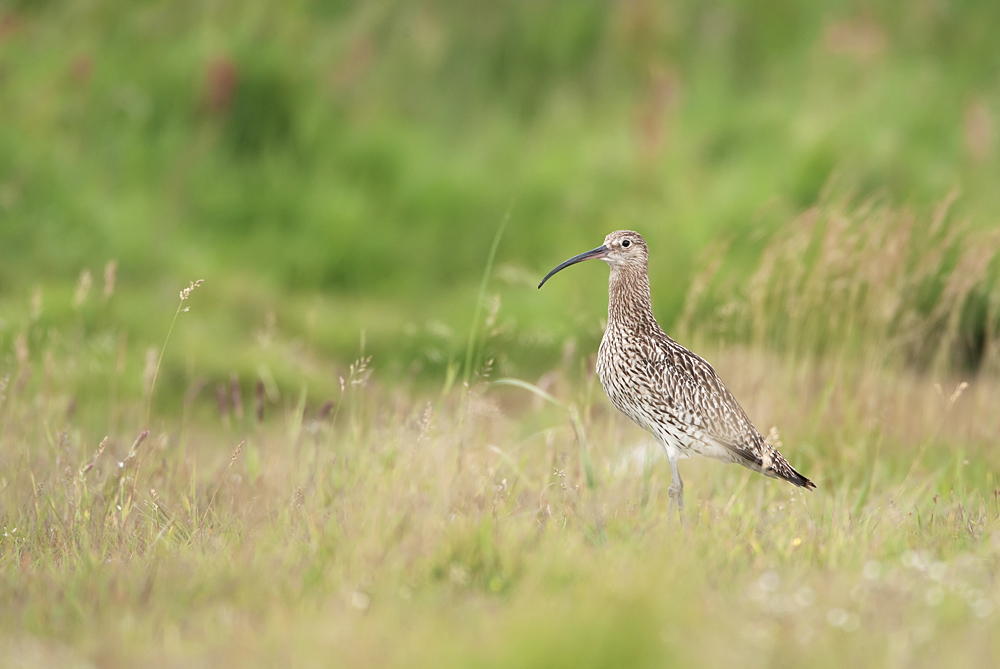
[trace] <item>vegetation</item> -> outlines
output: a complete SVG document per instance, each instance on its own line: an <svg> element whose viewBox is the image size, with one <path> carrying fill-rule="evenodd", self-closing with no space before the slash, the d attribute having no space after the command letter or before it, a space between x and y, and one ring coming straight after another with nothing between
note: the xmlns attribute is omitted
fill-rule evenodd
<svg viewBox="0 0 1000 669"><path fill-rule="evenodd" d="M1000 273L994 129L1000 10L995 3L671 2L161 2L0 2L0 630L0 663L15 666L633 666L996 666L1000 612L1000 460ZM655 312L671 334L709 359L756 423L819 488L811 493L710 461L683 462L688 505L683 527L666 517L669 468L647 436L609 406L592 367L605 306L606 270L587 264L535 291L543 272L625 226L650 240Z"/></svg>
<svg viewBox="0 0 1000 669"><path fill-rule="evenodd" d="M23 666L92 662L99 666L206 663L383 666L706 666L809 665L987 666L996 662L1000 513L996 479L999 385L995 371L960 377L952 358L938 356L930 374L914 372L901 322L929 334L943 318L938 350L949 351L950 311L932 310L921 323L886 310L882 299L920 281L935 259L902 262L904 247L834 232L837 225L880 230L898 242L894 213L876 208L851 214L830 205L811 215L827 229L810 279L787 284L779 270L796 238L784 235L767 250L746 302L697 319L715 338L746 309L760 338L753 346L701 346L756 421L820 489L809 494L738 468L697 460L684 462L689 500L684 527L666 518L669 470L656 445L606 403L586 351L567 347L561 364L533 382L493 378L488 358L466 385L450 377L437 393L377 381L368 355L349 365L332 400L321 404L305 385L295 394L225 383L206 393L203 378L191 378L181 417L145 419L154 393L155 354L140 392L100 355L102 335L49 336L66 347L41 352L45 365L36 371L23 336L1 394L0 583L7 603L0 621L10 662ZM109 412L78 415L70 381L82 369L109 379ZM177 329L203 305L208 286L181 292ZM782 357L759 345L773 331L787 338ZM687 315L711 302L708 289L689 295ZM996 339L989 339L981 368L996 370ZM818 322L839 341L812 338ZM957 252L960 260L984 252L981 244ZM945 284L949 305L968 302ZM830 313L809 302L822 294Z"/></svg>
<svg viewBox="0 0 1000 669"><path fill-rule="evenodd" d="M529 334L507 350L511 374L529 374L556 364L565 337L595 343L602 314L599 271L580 273L583 291L563 282L540 294L528 288L557 261L597 244L613 228L636 228L651 241L656 309L668 326L679 314L700 253L721 238L731 240L723 268L745 278L774 231L816 201L833 174L862 201L874 195L925 216L956 187L955 214L981 228L994 225L999 208L995 135L998 9L992 1L904 6L894 2L624 2L425 2L105 2L6 2L0 30L0 291L5 349L24 325L35 286L43 293L42 322L52 326L73 317L65 305L82 270L98 275L107 260L119 261L119 291L104 313L85 308L79 314L88 327L114 322L129 331L128 364L142 368L145 347L157 345L176 286L201 277L213 286L211 308L193 312L192 338L166 354L165 398L178 409L188 357L213 380L256 373L260 354L254 334L272 324L277 344L307 341L325 357L350 360L365 329L367 350L382 359L382 374L440 379L450 362L463 363L469 310L495 230L508 211L511 219L497 254L502 308L499 320ZM276 383L292 390L305 370L285 355Z"/></svg>

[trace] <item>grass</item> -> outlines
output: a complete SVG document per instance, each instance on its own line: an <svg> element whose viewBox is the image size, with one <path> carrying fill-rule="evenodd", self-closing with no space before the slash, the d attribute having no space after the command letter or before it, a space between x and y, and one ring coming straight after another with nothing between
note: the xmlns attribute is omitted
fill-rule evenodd
<svg viewBox="0 0 1000 669"><path fill-rule="evenodd" d="M524 391L481 384L473 387L460 416L455 392L438 405L368 382L348 385L337 418L301 417L297 407L228 438L221 428L189 427L181 449L176 425L164 425L136 446L116 434L95 458L96 440L66 419L64 403L37 396L28 401L8 386L4 410L1 576L6 603L0 629L14 664L43 666L59 656L99 666L205 664L339 663L368 666L647 666L670 661L697 666L885 665L988 664L995 660L999 508L994 488L997 383L976 381L951 403L924 378L886 375L868 370L798 368L746 351L727 351L712 358L761 425L780 424L786 454L820 486L807 495L737 468L696 461L684 463L689 498L685 528L666 521L668 470L642 434L627 424L583 384L557 373L549 392L576 401L587 433L596 482L589 487L575 431L564 413L534 407ZM459 441L465 446L461 469L456 456Z"/></svg>
<svg viewBox="0 0 1000 669"><path fill-rule="evenodd" d="M720 666L998 666L1000 316L996 125L999 4L988 0L957 3L721 2L324 2L0 1L0 666ZM819 488L811 494L714 461L684 461L687 505L684 528L666 519L669 469L648 437L611 409L592 370L606 293L604 267L587 266L541 294L534 287L544 271L625 226L649 240L654 305L662 324L713 363L755 422ZM207 283L177 305L177 290L193 277Z"/></svg>
<svg viewBox="0 0 1000 669"><path fill-rule="evenodd" d="M264 376L250 392L236 380L204 391L193 369L183 413L157 412L144 421L152 387L123 379L108 402L70 393L81 367L101 378L115 378L115 361L100 352L106 335L69 324L67 336L36 339L30 327L0 373L0 586L5 604L0 619L4 661L14 666L272 666L650 666L990 666L998 661L1000 498L997 485L1000 381L987 361L973 374L958 357L935 354L953 347L949 313L926 304L923 334L940 337L923 364L899 345L899 321L885 313L871 276L920 277L941 260L937 245L912 247L912 263L890 264L900 247L842 234L806 265L810 280L790 285L777 280L791 240L783 235L766 249L754 290L733 296L736 307L712 308L713 274L692 289L685 327L760 428L769 430L791 463L820 486L810 494L739 468L701 460L683 461L687 498L685 526L667 520L669 468L647 436L610 407L592 370L591 349L566 344L562 362L531 382L492 381L485 369L446 390L379 379L367 354L334 376L333 391L313 391L304 375L298 391L269 390ZM833 201L815 211L815 219L875 224L891 238L901 212L877 207L843 208ZM836 324L846 317L864 333L833 349L816 322ZM977 281L967 281L962 295L943 287L951 308L978 295ZM732 334L733 313L748 313L758 335ZM212 283L183 304L204 309ZM496 334L484 325L483 348L497 347ZM809 307L791 319L782 303ZM179 318L176 336L194 322Z"/></svg>
<svg viewBox="0 0 1000 669"><path fill-rule="evenodd" d="M64 322L52 312L87 267L97 280L106 261L118 259L122 288L106 314L87 306L79 311L87 324L121 323L141 341L158 341L177 286L199 276L214 286L213 307L191 313L196 339L164 353L161 391L179 404L191 355L214 383L256 373L260 355L254 336L275 313L274 342L283 346L306 340L326 358L351 359L362 327L387 379L405 375L416 362L421 378L435 383L465 350L466 339L439 337L440 331L467 331L468 311L498 222L509 209L510 223L496 258L498 276L512 280L503 304L522 332L534 326L539 336L506 352L518 375L536 374L557 363L566 336L593 339L603 306L587 298L602 282L581 272L587 291L557 285L540 296L526 286L570 252L592 248L612 229L631 228L644 233L656 255L652 278L659 314L668 324L680 316L699 253L721 237L733 240L722 269L747 277L761 250L786 221L817 202L832 173L848 174L863 199L875 195L924 213L957 187L956 212L981 230L994 225L1000 208L995 35L1000 29L998 5L986 0L901 12L899 2L846 3L835 0L619 2L606 0L496 1L488 10L464 0L406 2L267 0L202 2L102 0L70 8L46 1L8 0L0 5L0 344L11 344L36 286L43 292L46 324ZM276 385L294 393L299 378L274 370ZM144 350L129 346L127 365L144 365Z"/></svg>

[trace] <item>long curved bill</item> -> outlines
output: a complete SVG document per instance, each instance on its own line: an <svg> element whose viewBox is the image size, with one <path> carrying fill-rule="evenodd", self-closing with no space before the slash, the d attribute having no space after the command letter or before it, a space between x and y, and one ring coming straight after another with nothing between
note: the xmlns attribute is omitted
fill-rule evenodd
<svg viewBox="0 0 1000 669"><path fill-rule="evenodd" d="M539 290L547 280L555 274L563 269L572 265L586 260L605 257L610 249L603 245L602 246L578 255L567 260L562 263L549 272L538 286Z"/></svg>

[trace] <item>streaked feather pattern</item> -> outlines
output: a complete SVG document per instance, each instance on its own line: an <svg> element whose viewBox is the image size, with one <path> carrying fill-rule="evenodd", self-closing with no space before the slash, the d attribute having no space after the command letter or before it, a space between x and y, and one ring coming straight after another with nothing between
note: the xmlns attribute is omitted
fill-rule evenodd
<svg viewBox="0 0 1000 669"><path fill-rule="evenodd" d="M633 231L619 231L609 234L604 243L609 250L610 278L608 324L600 346L597 362L597 372L607 394L614 405L638 425L652 433L673 458L686 457L693 453L737 464L808 489L816 488L813 483L794 469L788 462L758 431L709 363L672 339L660 328L652 312L647 268L648 252L644 239Z"/></svg>

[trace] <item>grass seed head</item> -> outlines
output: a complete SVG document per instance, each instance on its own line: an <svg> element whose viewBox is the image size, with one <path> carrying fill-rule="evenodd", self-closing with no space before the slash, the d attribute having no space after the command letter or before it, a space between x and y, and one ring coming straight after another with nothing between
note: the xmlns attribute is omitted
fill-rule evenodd
<svg viewBox="0 0 1000 669"><path fill-rule="evenodd" d="M75 291L73 301L73 305L74 309L79 309L87 299L92 285L92 277L89 269L84 269L80 274Z"/></svg>
<svg viewBox="0 0 1000 669"><path fill-rule="evenodd" d="M951 408L957 401L961 396L963 392L967 389L969 385L967 382L963 381L964 382L959 383L956 388L952 394L949 398L947 404L947 409L951 409Z"/></svg>
<svg viewBox="0 0 1000 669"><path fill-rule="evenodd" d="M106 302L114 293L116 282L116 276L118 264L118 260L111 260L106 263L104 270L104 282L103 297Z"/></svg>
<svg viewBox="0 0 1000 669"><path fill-rule="evenodd" d="M129 459L135 456L139 448L149 435L149 430L143 430L137 437L132 446L130 450Z"/></svg>
<svg viewBox="0 0 1000 669"><path fill-rule="evenodd" d="M194 282L190 282L188 287L181 290L179 294L180 294L180 300L183 301L187 300L192 292L197 288L201 286L204 280L200 279Z"/></svg>

